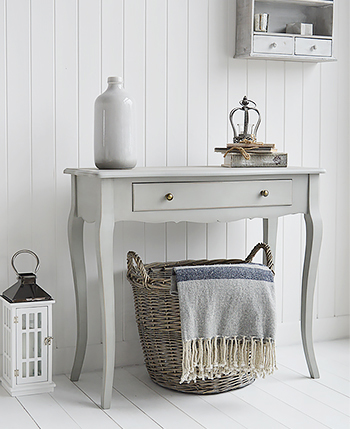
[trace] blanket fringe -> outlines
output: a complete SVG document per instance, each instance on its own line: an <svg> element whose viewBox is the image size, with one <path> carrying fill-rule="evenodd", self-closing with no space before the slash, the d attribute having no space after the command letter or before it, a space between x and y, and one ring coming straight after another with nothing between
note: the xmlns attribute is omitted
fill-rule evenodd
<svg viewBox="0 0 350 429"><path fill-rule="evenodd" d="M276 362L275 342L272 338L262 339L254 337L236 337L215 337L207 339L203 338L195 339L183 342L182 377L180 383L194 381L198 378L203 380L210 379L219 378L224 375L236 375L241 376L245 374L250 375L264 377L271 374L277 369Z"/></svg>

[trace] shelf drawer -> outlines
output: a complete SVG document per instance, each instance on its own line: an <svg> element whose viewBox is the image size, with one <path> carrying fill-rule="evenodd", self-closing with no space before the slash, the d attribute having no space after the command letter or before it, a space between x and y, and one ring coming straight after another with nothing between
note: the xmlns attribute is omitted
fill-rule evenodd
<svg viewBox="0 0 350 429"><path fill-rule="evenodd" d="M327 39L321 39L303 38L297 37L295 40L295 54L298 55L309 56L332 57L332 41Z"/></svg>
<svg viewBox="0 0 350 429"><path fill-rule="evenodd" d="M276 36L256 35L254 37L254 52L257 53L276 54L293 55L294 51L293 41L293 37Z"/></svg>
<svg viewBox="0 0 350 429"><path fill-rule="evenodd" d="M229 182L180 182L158 183L133 183L132 187L133 191L133 212L152 211L175 210L208 209L217 209L243 207L283 206L292 204L292 180L284 180L243 181ZM266 196L263 195L263 191L267 191Z"/></svg>

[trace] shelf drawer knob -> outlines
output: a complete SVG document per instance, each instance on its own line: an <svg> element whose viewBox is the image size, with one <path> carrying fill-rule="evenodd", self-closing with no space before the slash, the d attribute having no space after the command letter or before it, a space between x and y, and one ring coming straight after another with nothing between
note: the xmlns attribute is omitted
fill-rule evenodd
<svg viewBox="0 0 350 429"><path fill-rule="evenodd" d="M172 201L174 198L173 194L169 193L168 192L165 196L165 199L169 201Z"/></svg>
<svg viewBox="0 0 350 429"><path fill-rule="evenodd" d="M313 45L312 47L311 45L311 50L314 51L318 50L317 49L317 45Z"/></svg>
<svg viewBox="0 0 350 429"><path fill-rule="evenodd" d="M259 193L264 197L268 197L269 195L269 191L267 190L263 190Z"/></svg>
<svg viewBox="0 0 350 429"><path fill-rule="evenodd" d="M274 41L271 45L272 48L276 48L277 47L277 43L275 42Z"/></svg>

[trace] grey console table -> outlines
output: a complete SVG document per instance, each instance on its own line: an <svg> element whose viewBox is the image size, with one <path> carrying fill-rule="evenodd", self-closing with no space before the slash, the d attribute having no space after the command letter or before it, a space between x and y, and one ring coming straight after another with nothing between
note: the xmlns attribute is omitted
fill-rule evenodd
<svg viewBox="0 0 350 429"><path fill-rule="evenodd" d="M240 169L216 167L182 167L150 168L143 167L129 170L66 169L64 173L71 174L72 183L72 200L68 229L71 258L76 298L77 318L77 339L75 359L71 375L71 381L78 381L81 372L87 344L87 320L86 275L83 242L83 222L94 222L96 231L96 246L99 280L102 293L103 361L102 408L110 408L115 359L115 315L113 261L113 232L115 222L122 221L158 222L183 221L208 223L233 221L246 218L263 218L263 240L269 243L275 256L277 225L278 217L289 214L304 213L306 225L306 246L302 282L301 321L302 343L311 378L318 378L319 374L313 347L312 330L313 299L322 232L322 223L319 211L318 195L319 189L319 176L325 170L308 168L289 168Z"/></svg>

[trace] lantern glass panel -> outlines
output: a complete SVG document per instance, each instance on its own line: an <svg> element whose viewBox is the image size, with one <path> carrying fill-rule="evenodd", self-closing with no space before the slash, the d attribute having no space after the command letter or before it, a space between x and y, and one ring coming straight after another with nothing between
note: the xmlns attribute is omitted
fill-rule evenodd
<svg viewBox="0 0 350 429"><path fill-rule="evenodd" d="M22 329L25 330L26 328L26 314L22 314Z"/></svg>
<svg viewBox="0 0 350 429"><path fill-rule="evenodd" d="M42 326L42 313L39 312L37 316L38 316L38 322L37 320L38 324L38 328L40 329Z"/></svg>
<svg viewBox="0 0 350 429"><path fill-rule="evenodd" d="M34 313L30 313L29 316L29 329L34 329L35 327L35 317Z"/></svg>
<svg viewBox="0 0 350 429"><path fill-rule="evenodd" d="M38 333L38 357L42 357L42 334L40 330Z"/></svg>
<svg viewBox="0 0 350 429"><path fill-rule="evenodd" d="M41 365L42 363L40 359L38 362L38 376L41 376L42 374L42 369Z"/></svg>
<svg viewBox="0 0 350 429"><path fill-rule="evenodd" d="M22 378L26 378L26 362L23 362L22 365Z"/></svg>
<svg viewBox="0 0 350 429"><path fill-rule="evenodd" d="M22 333L22 359L26 359L26 333Z"/></svg>
<svg viewBox="0 0 350 429"><path fill-rule="evenodd" d="M35 374L34 369L34 361L30 361L29 364L29 377L34 377Z"/></svg>
<svg viewBox="0 0 350 429"><path fill-rule="evenodd" d="M35 356L34 352L35 348L34 337L34 332L30 332L29 335L29 358L34 358Z"/></svg>

